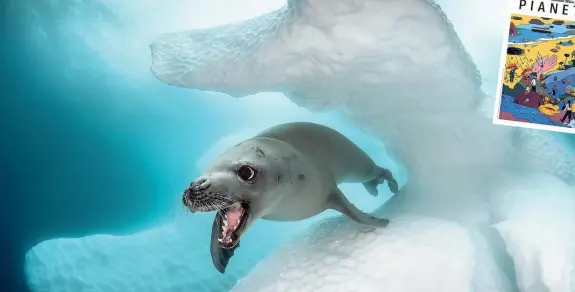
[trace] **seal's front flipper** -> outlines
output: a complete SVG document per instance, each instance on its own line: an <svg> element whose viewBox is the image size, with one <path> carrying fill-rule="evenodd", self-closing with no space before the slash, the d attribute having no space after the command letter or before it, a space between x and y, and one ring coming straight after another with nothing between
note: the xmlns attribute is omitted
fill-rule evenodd
<svg viewBox="0 0 575 292"><path fill-rule="evenodd" d="M378 192L376 187L387 180L388 182L388 186L394 194L399 191L398 184L390 170L384 168L378 167L378 175L373 179L369 181L363 183L364 186L369 193L373 196L377 196Z"/></svg>
<svg viewBox="0 0 575 292"><path fill-rule="evenodd" d="M374 196L374 197L378 195L378 193L377 186L379 185L379 181L376 179L374 179L367 182L364 182L363 185L370 195Z"/></svg>
<svg viewBox="0 0 575 292"><path fill-rule="evenodd" d="M358 222L358 223L380 228L385 227L389 224L389 220L375 217L365 213L360 210L351 203L347 199L343 193L336 187L330 196L328 208L338 211L352 220Z"/></svg>
<svg viewBox="0 0 575 292"><path fill-rule="evenodd" d="M217 218L217 214L213 223L211 236L210 251L215 268L221 273L223 274L230 260L233 256L236 249L241 245L239 241L233 248L227 249L220 247L218 240L220 228Z"/></svg>

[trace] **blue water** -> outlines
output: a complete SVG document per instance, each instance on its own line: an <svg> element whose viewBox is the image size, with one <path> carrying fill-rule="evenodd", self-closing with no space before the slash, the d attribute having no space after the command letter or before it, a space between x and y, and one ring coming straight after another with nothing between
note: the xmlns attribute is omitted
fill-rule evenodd
<svg viewBox="0 0 575 292"><path fill-rule="evenodd" d="M533 42L537 41L541 39L549 39L563 37L568 37L565 34L552 31L552 33L544 33L534 32L529 29L524 28L521 26L517 28L518 34L514 36L510 36L509 39L510 42L515 43Z"/></svg>
<svg viewBox="0 0 575 292"><path fill-rule="evenodd" d="M0 249L2 261L2 291L26 291L22 270L24 253L35 244L43 240L56 237L76 237L96 233L124 234L161 222L173 204L173 194L179 193L193 167L185 161L195 161L200 153L191 150L197 147L206 147L218 136L231 131L231 121L225 120L213 131L206 131L205 125L191 121L214 119L209 113L215 106L190 94L185 99L178 92L156 84L141 88L126 85L88 56L83 58L86 63L92 65L90 72L68 78L61 78L67 65L66 56L52 55L50 59L44 58L19 35L6 32L0 42L10 46L1 46L2 64L0 74L2 78L1 133L0 163L2 167L2 237ZM17 31L18 22L11 22L9 27ZM166 106L164 96L170 96L171 102ZM58 47L56 40L52 45Z"/></svg>
<svg viewBox="0 0 575 292"><path fill-rule="evenodd" d="M562 70L551 72L545 77L545 81L547 85L547 88L552 88L556 85L557 91L557 97L564 93L567 86L575 86L575 66L566 70ZM574 100L574 97L564 99L565 101L570 100ZM560 103L561 109L564 103Z"/></svg>
<svg viewBox="0 0 575 292"><path fill-rule="evenodd" d="M567 22L560 25L543 25L527 24L519 25L517 28L518 35L513 36L509 36L509 41L515 43L532 42L537 41L541 39L563 38L571 36L569 34L565 34L565 32L575 29L568 29L565 25L571 25L575 23L575 22ZM531 29L534 28L544 28L549 29L551 33L547 33L533 32Z"/></svg>
<svg viewBox="0 0 575 292"><path fill-rule="evenodd" d="M72 6L68 12L39 1L11 1L0 21L0 88L1 92L0 117L0 165L2 188L0 258L1 268L0 291L29 291L23 274L24 254L36 244L51 238L79 237L100 233L121 235L133 233L159 225L173 218L174 209L179 207L181 192L199 172L196 162L217 141L242 129L291 120L308 119L310 115L295 106L271 102L272 111L259 117L254 116L254 104L225 97L215 97L203 92L170 87L156 80L149 72L149 50L146 40L134 45L141 49L143 58L129 64L130 54L119 52L115 63L104 59L82 35L69 32L85 23L88 28L102 19L102 9L92 20L93 9L102 7L85 5L86 13L68 23L62 15L78 13L78 7ZM317 116L327 123L343 123L336 114L327 113ZM121 24L114 23L114 15L103 13L115 30L123 29ZM135 67L136 76L120 72L116 67ZM101 36L97 40L111 46L112 42ZM45 10L30 11L30 6Z"/></svg>
<svg viewBox="0 0 575 292"><path fill-rule="evenodd" d="M548 117L542 114L538 109L527 107L517 104L513 103L514 98L508 95L503 94L501 102L501 111L511 113L515 118L522 119L529 121L530 123L534 123L544 125L551 125L564 127L559 123L553 121Z"/></svg>
<svg viewBox="0 0 575 292"><path fill-rule="evenodd" d="M105 66L80 42L67 42L55 34L47 36L45 47L34 46L25 30L31 26L22 22L27 12L12 7L9 14L4 14L0 39L0 88L1 92L0 119L2 190L0 257L2 265L0 291L27 291L22 271L24 253L35 244L43 240L56 237L76 237L96 233L125 234L160 223L165 219L173 205L174 195L179 194L188 179L196 170L190 162L196 161L201 153L193 149L208 147L216 138L233 131L235 122L243 120L241 115L235 115L230 107L226 109L231 113L214 119L213 113L218 106L206 99L197 98L199 93L173 89L158 83L145 84L129 83ZM73 65L74 57L83 61L82 71L72 75L67 72ZM218 126L209 128L199 120L217 122ZM54 24L57 19L47 19L47 24Z"/></svg>

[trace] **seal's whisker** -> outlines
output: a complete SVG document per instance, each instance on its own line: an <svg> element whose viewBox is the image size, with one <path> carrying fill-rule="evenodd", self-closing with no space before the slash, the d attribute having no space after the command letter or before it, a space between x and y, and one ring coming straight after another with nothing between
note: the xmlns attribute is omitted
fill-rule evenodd
<svg viewBox="0 0 575 292"><path fill-rule="evenodd" d="M183 209L195 210L203 212L222 210L227 208L236 203L241 203L240 199L234 195L225 195L218 193L216 193L209 196L199 196L189 200L185 201L182 205Z"/></svg>
<svg viewBox="0 0 575 292"><path fill-rule="evenodd" d="M226 208L230 205L224 202L218 201L220 202L216 202L213 204L214 210L221 210Z"/></svg>
<svg viewBox="0 0 575 292"><path fill-rule="evenodd" d="M190 212L185 212L188 211L186 206L182 206L179 210L179 212L178 212L180 217L183 216L187 215Z"/></svg>
<svg viewBox="0 0 575 292"><path fill-rule="evenodd" d="M228 198L220 198L216 197L218 198L214 198L214 201L217 201L219 203L226 204L230 205L235 203L237 202L236 200L232 200Z"/></svg>
<svg viewBox="0 0 575 292"><path fill-rule="evenodd" d="M188 206L189 205L183 204L181 204L180 211L182 213L188 214L191 212L189 212L190 210ZM192 205L193 208L193 201L191 205Z"/></svg>
<svg viewBox="0 0 575 292"><path fill-rule="evenodd" d="M220 210L225 208L232 204L233 204L226 200L224 200L220 198L215 198L210 202L214 205L215 209L216 209Z"/></svg>
<svg viewBox="0 0 575 292"><path fill-rule="evenodd" d="M227 196L222 194L216 193L218 194L214 194L213 197L216 198L222 199L228 201L236 201L237 199L236 197L232 195L233 196Z"/></svg>
<svg viewBox="0 0 575 292"><path fill-rule="evenodd" d="M215 199L214 201L216 202L219 207L226 207L226 205L230 205L231 204L227 201L226 201L219 199Z"/></svg>

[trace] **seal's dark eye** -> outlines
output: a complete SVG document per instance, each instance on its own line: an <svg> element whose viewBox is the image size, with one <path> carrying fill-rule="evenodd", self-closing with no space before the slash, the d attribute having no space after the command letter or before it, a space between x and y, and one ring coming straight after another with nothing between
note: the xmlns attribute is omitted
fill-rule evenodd
<svg viewBox="0 0 575 292"><path fill-rule="evenodd" d="M237 170L237 174L242 180L247 181L251 181L255 179L256 175L256 170L250 166L244 165Z"/></svg>

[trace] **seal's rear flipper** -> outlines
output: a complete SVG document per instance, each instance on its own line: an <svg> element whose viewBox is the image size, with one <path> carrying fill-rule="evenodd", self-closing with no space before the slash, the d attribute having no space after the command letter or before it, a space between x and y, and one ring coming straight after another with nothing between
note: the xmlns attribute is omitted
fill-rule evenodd
<svg viewBox="0 0 575 292"><path fill-rule="evenodd" d="M387 180L388 182L388 186L393 193L397 193L399 189L398 184L390 170L384 168L378 167L378 175L373 179L369 181L362 183L366 189L372 196L378 196L377 186Z"/></svg>
<svg viewBox="0 0 575 292"><path fill-rule="evenodd" d="M216 214L212 228L210 248L210 251L214 265L219 272L223 274L230 260L233 256L236 249L241 245L239 241L233 248L227 249L220 247L218 240L220 230Z"/></svg>
<svg viewBox="0 0 575 292"><path fill-rule="evenodd" d="M336 187L330 196L328 208L338 211L352 220L358 222L358 223L380 228L385 227L389 224L389 220L375 217L365 213L360 210L351 203L347 199L343 193Z"/></svg>

